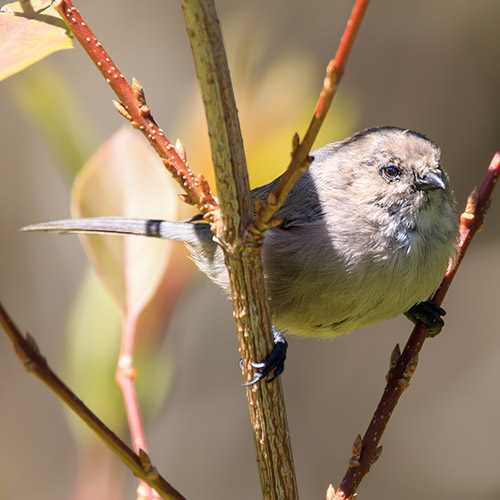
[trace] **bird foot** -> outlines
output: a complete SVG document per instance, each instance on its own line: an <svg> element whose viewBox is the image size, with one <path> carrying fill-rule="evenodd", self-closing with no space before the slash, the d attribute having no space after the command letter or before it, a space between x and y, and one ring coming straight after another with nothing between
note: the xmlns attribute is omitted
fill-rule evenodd
<svg viewBox="0 0 500 500"><path fill-rule="evenodd" d="M434 337L439 334L444 325L444 321L441 316L445 316L446 311L432 301L424 301L415 305L406 312L404 315L414 323L418 321L422 322L428 329L427 337Z"/></svg>
<svg viewBox="0 0 500 500"><path fill-rule="evenodd" d="M284 370L284 366L288 345L282 334L273 326L274 345L272 350L268 356L261 362L252 362L251 366L256 369L254 377L250 382L244 384L244 386L248 386L253 385L271 373L272 375L266 382L270 382L276 379Z"/></svg>

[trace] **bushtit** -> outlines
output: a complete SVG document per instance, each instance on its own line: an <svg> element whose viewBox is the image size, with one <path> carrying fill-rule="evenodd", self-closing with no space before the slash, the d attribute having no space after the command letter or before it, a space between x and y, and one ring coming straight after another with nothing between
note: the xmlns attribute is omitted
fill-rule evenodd
<svg viewBox="0 0 500 500"><path fill-rule="evenodd" d="M280 332L286 331L296 335L330 338L406 313L413 321L420 319L428 325L431 334L437 334L443 324L441 317L444 311L426 300L437 288L455 251L458 233L458 219L447 175L440 165L440 149L420 133L394 127L381 127L362 131L340 142L329 144L310 153L314 159L309 168L298 180L277 215L283 221L279 226L268 229L265 235L262 250L266 287L274 325L275 349L264 362L253 364L259 369L252 383L273 371L273 379L282 372L287 345ZM102 218L57 221L29 226L24 230L51 230L71 232L135 234L182 241L189 247L197 266L228 293L229 282L221 248L214 241L209 225L200 221L173 222L106 217ZM265 200L278 184L279 178L252 191L253 199Z"/></svg>

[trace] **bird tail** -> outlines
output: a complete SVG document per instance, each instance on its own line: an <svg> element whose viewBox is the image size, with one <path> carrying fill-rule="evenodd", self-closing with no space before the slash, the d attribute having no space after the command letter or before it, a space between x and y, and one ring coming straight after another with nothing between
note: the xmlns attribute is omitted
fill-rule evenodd
<svg viewBox="0 0 500 500"><path fill-rule="evenodd" d="M176 222L149 219L131 219L120 217L97 217L95 218L68 219L30 225L23 227L20 231L54 231L62 233L112 234L136 235L160 238L183 242L194 245L202 241L211 240L211 234L209 225L204 223Z"/></svg>

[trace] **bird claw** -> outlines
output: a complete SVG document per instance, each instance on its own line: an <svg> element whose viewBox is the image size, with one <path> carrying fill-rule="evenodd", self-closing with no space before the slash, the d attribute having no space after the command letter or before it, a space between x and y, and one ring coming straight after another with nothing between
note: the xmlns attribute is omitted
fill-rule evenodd
<svg viewBox="0 0 500 500"><path fill-rule="evenodd" d="M445 315L446 311L432 301L424 301L415 305L406 312L405 314L408 319L414 323L418 321L422 322L428 329L427 337L434 337L439 334L444 324L444 320L440 317Z"/></svg>
<svg viewBox="0 0 500 500"><path fill-rule="evenodd" d="M286 358L287 349L288 345L282 334L273 326L274 345L272 350L268 356L261 362L252 362L251 365L256 371L253 379L242 385L247 386L251 386L263 379L268 375L272 373L272 376L266 380L267 383L271 382L277 378L284 370L284 366ZM243 365L240 359L240 367Z"/></svg>

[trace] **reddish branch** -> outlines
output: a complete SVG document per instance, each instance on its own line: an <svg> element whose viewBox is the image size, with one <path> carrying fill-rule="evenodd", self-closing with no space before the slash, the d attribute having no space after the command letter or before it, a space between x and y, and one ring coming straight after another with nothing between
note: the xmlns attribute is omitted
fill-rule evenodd
<svg viewBox="0 0 500 500"><path fill-rule="evenodd" d="M280 222L273 217L282 205L299 176L306 171L312 160L309 153L321 127L329 109L339 83L343 75L348 58L359 28L370 0L357 0L352 11L334 59L328 64L322 89L310 124L302 141L300 141L297 133L293 139L292 158L275 191L269 195L267 203L259 203L256 217L246 230L245 240L254 244L262 241L263 233L268 227Z"/></svg>
<svg viewBox="0 0 500 500"><path fill-rule="evenodd" d="M427 332L423 324L417 323L402 353L398 350L400 346L396 346L391 359L391 368L387 377L388 381L383 394L362 441L360 450L359 442L354 446L353 457L339 489L338 494L343 493L346 498L351 498L365 475L381 453L381 449L378 445L394 409L402 393L408 386L412 375L416 368L419 353L426 338ZM500 175L500 148L492 159L483 182L479 190L475 188L468 199L466 209L461 215L460 226L459 254L455 262L451 263L441 284L431 300L437 304L441 304L447 292L472 238L483 225L485 216L490 205L492 192Z"/></svg>
<svg viewBox="0 0 500 500"><path fill-rule="evenodd" d="M148 453L146 438L135 385L136 372L133 366L133 359L137 326L137 322L140 311L133 311L127 310L123 319L122 332L122 339L118 364L116 372L115 379L122 392L130 434L134 449L136 453L144 452ZM151 489L146 483L141 482L140 487L141 493L138 498L150 500L157 497L155 490Z"/></svg>
<svg viewBox="0 0 500 500"><path fill-rule="evenodd" d="M155 122L151 114L150 109L146 102L142 87L134 78L132 88L128 83L80 15L70 0L55 0L51 3L80 43L118 97L120 102L114 101L115 107L133 126L142 132L161 158L165 166L186 192L186 196L182 197L183 201L198 206L201 212L211 220L216 217L217 204L209 189L207 182L201 174L197 176L192 172L184 158L182 147L176 148L168 140Z"/></svg>
<svg viewBox="0 0 500 500"><path fill-rule="evenodd" d="M0 323L12 342L16 353L28 372L33 373L43 382L95 432L104 442L134 474L152 487L165 499L178 500L186 500L177 490L161 477L145 452L141 449L137 456L126 444L89 410L87 406L61 381L49 367L46 360L40 352L35 340L28 334L24 337L0 303Z"/></svg>

